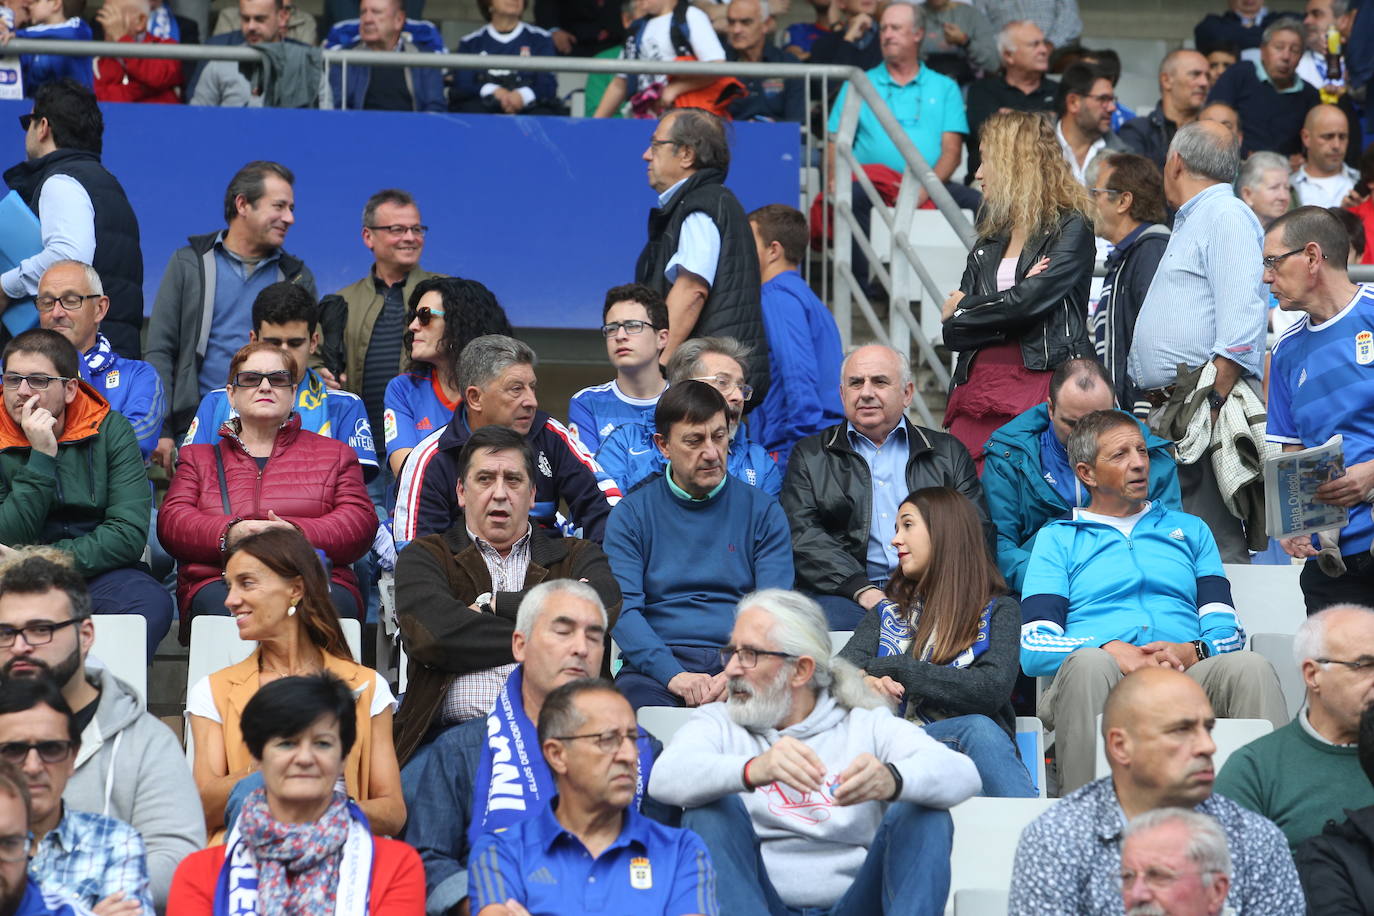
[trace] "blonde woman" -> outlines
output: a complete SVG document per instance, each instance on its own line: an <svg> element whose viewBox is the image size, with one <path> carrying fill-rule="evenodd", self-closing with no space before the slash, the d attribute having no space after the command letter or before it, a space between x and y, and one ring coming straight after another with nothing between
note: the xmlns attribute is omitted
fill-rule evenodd
<svg viewBox="0 0 1374 916"><path fill-rule="evenodd" d="M1086 189L1074 180L1056 138L1053 124L1040 114L1002 111L987 120L981 132L982 164L976 174L985 198L978 225L979 237L968 258L960 289L952 292L942 308L945 344L958 355L944 426L968 448L981 474L984 446L993 431L1047 398L1051 372L1064 361L1095 352L1086 327L1088 293L1096 251Z"/></svg>

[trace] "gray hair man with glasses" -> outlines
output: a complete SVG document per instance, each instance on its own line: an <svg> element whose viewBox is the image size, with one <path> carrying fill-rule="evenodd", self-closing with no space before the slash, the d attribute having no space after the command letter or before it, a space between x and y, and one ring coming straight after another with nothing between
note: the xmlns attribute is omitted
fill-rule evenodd
<svg viewBox="0 0 1374 916"><path fill-rule="evenodd" d="M1294 658L1301 670L1307 691L1303 711L1286 726L1239 749L1227 761L1216 781L1216 791L1277 823L1293 848L1306 839L1320 834L1326 821L1339 819L1342 810L1374 806L1374 788L1362 775L1357 744L1361 714L1374 700L1374 610L1360 605L1335 605L1306 618L1294 639Z"/></svg>
<svg viewBox="0 0 1374 916"><path fill-rule="evenodd" d="M869 914L942 913L948 886L953 826L947 810L982 789L974 762L925 734L919 726L891 714L880 697L864 687L860 670L832 656L825 614L813 600L795 592L769 588L741 598L728 644L720 652L726 679L725 702L703 706L681 727L656 763L648 785L652 798L686 808L682 824L702 837L717 868L721 914L733 916L806 908Z"/></svg>
<svg viewBox="0 0 1374 916"><path fill-rule="evenodd" d="M1185 808L1162 808L1146 812L1133 819L1124 832L1121 859L1122 900L1128 916L1217 916L1223 913L1231 879L1232 865L1225 834L1213 818Z"/></svg>
<svg viewBox="0 0 1374 916"><path fill-rule="evenodd" d="M31 805L26 780L14 765L0 759L0 912L23 913L27 916L84 916L88 912L69 896L50 892L40 886L29 873L28 868L33 843Z"/></svg>

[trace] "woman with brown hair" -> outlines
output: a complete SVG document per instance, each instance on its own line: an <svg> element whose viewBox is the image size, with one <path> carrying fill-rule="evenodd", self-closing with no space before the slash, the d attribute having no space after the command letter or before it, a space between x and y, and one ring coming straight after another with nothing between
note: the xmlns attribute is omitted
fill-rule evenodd
<svg viewBox="0 0 1374 916"><path fill-rule="evenodd" d="M982 779L984 796L1027 797L1038 794L1015 745L1015 715L1009 699L1019 668L1020 608L988 555L977 511L968 499L953 489L931 486L911 493L899 507L893 545L898 549L899 567L887 587L887 597L867 612L839 656L865 670L868 686L898 704L898 713L974 760Z"/></svg>
<svg viewBox="0 0 1374 916"><path fill-rule="evenodd" d="M976 174L984 195L976 243L970 252L959 290L952 292L942 307L944 343L959 354L943 425L968 448L981 474L984 447L992 432L1026 410L1046 400L1051 372L1065 360L1095 352L1087 330L1087 302L1096 253L1087 190L1072 177L1050 121L1036 113L999 111L986 121L980 132L982 164Z"/></svg>

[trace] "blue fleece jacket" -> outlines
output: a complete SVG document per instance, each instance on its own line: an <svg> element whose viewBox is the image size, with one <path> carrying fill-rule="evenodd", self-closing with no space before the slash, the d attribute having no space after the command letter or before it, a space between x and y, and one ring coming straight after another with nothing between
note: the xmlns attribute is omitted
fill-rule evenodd
<svg viewBox="0 0 1374 916"><path fill-rule="evenodd" d="M668 646L715 648L727 644L737 601L752 590L774 587L791 589L794 578L790 533L781 507L772 496L729 475L718 490L703 500L685 499L671 488L665 474L650 479L623 499L610 514L603 545L621 589L623 604L613 635L628 665L665 685L682 670Z"/></svg>

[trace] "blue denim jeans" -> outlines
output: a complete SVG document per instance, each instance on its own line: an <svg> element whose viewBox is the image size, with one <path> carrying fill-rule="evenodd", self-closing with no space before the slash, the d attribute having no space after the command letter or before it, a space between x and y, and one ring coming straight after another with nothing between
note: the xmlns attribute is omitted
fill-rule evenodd
<svg viewBox="0 0 1374 916"><path fill-rule="evenodd" d="M1021 759L1015 742L994 720L982 715L965 715L937 721L924 726L924 731L930 736L972 759L982 780L983 788L982 795L989 797L1037 797L1038 793L1026 765Z"/></svg>
<svg viewBox="0 0 1374 916"><path fill-rule="evenodd" d="M683 706L685 702L652 677L636 670L627 661L613 680L616 688L636 710L644 706ZM715 675L722 671L718 650L678 646L669 647L680 666L687 672Z"/></svg>
<svg viewBox="0 0 1374 916"><path fill-rule="evenodd" d="M758 840L743 801L735 794L684 812L682 827L694 830L706 844L717 873L717 892L720 916L942 916L949 890L953 825L949 812L906 803L891 804L850 889L829 908L792 909L781 901L767 874Z"/></svg>
<svg viewBox="0 0 1374 916"><path fill-rule="evenodd" d="M256 789L264 786L264 778L260 771L249 774L238 781L231 790L226 802L224 823L226 833L231 831L239 813L248 796Z"/></svg>

